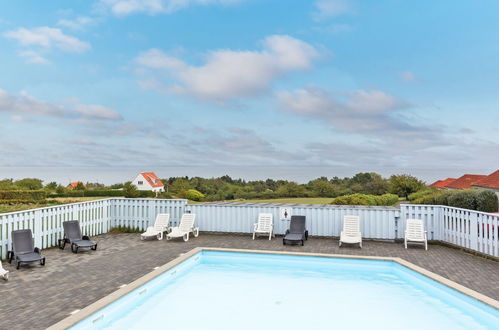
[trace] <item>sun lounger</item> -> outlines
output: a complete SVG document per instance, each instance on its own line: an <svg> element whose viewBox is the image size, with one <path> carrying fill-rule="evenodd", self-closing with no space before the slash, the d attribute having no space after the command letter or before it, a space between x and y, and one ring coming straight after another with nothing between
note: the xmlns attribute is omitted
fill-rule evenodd
<svg viewBox="0 0 499 330"><path fill-rule="evenodd" d="M64 234L64 238L59 240L59 248L64 250L66 243L71 243L71 250L73 253L77 253L79 248L90 248L93 250L97 250L97 243L90 241L89 236L82 236L80 227L79 222L75 220L70 220L72 221L67 221L63 222Z"/></svg>
<svg viewBox="0 0 499 330"><path fill-rule="evenodd" d="M166 239L169 240L173 238L183 237L184 241L189 241L189 236L192 231L194 237L199 237L199 228L194 226L195 220L195 214L187 213L183 213L179 226L172 228L171 232L167 234Z"/></svg>
<svg viewBox="0 0 499 330"><path fill-rule="evenodd" d="M144 233L141 234L141 239L143 240L147 238L153 237L157 237L158 241L163 239L163 234L165 231L169 231L170 219L170 215L168 214L157 214L155 221L154 226L149 226Z"/></svg>
<svg viewBox="0 0 499 330"><path fill-rule="evenodd" d="M407 243L412 242L423 243L426 251L428 249L427 244L427 232L424 228L424 224L423 220L417 219L407 219L406 224L405 236L404 241L405 248L407 249Z"/></svg>
<svg viewBox="0 0 499 330"><path fill-rule="evenodd" d="M0 277L3 277L4 280L8 280L8 275L9 271L8 271L3 268L1 260L0 261Z"/></svg>
<svg viewBox="0 0 499 330"><path fill-rule="evenodd" d="M283 245L290 243L301 243L302 247L304 245L304 241L308 239L308 232L306 229L306 216L291 216L290 224L290 228L287 230L283 239Z"/></svg>
<svg viewBox="0 0 499 330"><path fill-rule="evenodd" d="M346 215L343 221L343 229L340 234L339 247L343 243L354 244L358 243L361 249L362 247L362 237L360 229L360 216Z"/></svg>
<svg viewBox="0 0 499 330"><path fill-rule="evenodd" d="M11 235L12 239L12 251L9 252L10 256L10 261L15 260L16 264L16 268L19 269L21 263L25 263L40 262L41 265L45 265L45 257L42 256L41 251L38 247L34 247L33 237L31 229L24 229L22 230L18 230L12 231Z"/></svg>
<svg viewBox="0 0 499 330"><path fill-rule="evenodd" d="M253 239L254 240L256 235L268 235L270 241L273 235L273 217L271 213L260 213L258 217L258 222L254 224L254 228Z"/></svg>

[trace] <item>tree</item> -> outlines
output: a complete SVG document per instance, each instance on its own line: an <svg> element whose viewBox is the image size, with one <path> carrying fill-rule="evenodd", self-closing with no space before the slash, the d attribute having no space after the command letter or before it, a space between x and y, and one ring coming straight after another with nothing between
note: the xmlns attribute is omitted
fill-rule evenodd
<svg viewBox="0 0 499 330"><path fill-rule="evenodd" d="M305 187L294 182L289 182L277 188L276 195L279 197L302 197L306 195L306 192Z"/></svg>
<svg viewBox="0 0 499 330"><path fill-rule="evenodd" d="M78 182L75 188L73 189L76 190L86 190L86 188L82 182Z"/></svg>
<svg viewBox="0 0 499 330"><path fill-rule="evenodd" d="M184 198L195 201L200 201L204 199L205 197L202 193L194 189L188 189L183 195Z"/></svg>
<svg viewBox="0 0 499 330"><path fill-rule="evenodd" d="M15 185L21 189L30 190L39 190L43 188L42 180L34 178L25 178L14 182Z"/></svg>
<svg viewBox="0 0 499 330"><path fill-rule="evenodd" d="M327 178L325 180L321 178L320 179L314 180L311 184L311 189L315 196L322 197L330 197L334 196L335 192L335 188L333 184L328 181Z"/></svg>
<svg viewBox="0 0 499 330"><path fill-rule="evenodd" d="M408 198L409 194L413 193L425 188L425 183L415 177L410 175L403 174L401 175L392 175L390 178L390 192L399 196L402 197Z"/></svg>
<svg viewBox="0 0 499 330"><path fill-rule="evenodd" d="M123 191L124 189L124 196L127 198L136 198L139 196L139 192L136 186L130 183L126 183L124 186Z"/></svg>
<svg viewBox="0 0 499 330"><path fill-rule="evenodd" d="M56 190L58 186L57 182L51 182L46 185L45 186L44 188L51 191L55 191Z"/></svg>

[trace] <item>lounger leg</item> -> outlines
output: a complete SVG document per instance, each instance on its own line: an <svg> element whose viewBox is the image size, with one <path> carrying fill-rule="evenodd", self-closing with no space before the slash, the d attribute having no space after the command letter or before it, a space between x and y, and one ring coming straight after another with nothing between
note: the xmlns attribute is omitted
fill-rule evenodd
<svg viewBox="0 0 499 330"><path fill-rule="evenodd" d="M19 261L17 261L17 264L16 269L19 269L20 267L21 262Z"/></svg>
<svg viewBox="0 0 499 330"><path fill-rule="evenodd" d="M362 241L360 241L359 245L362 250Z"/></svg>
<svg viewBox="0 0 499 330"><path fill-rule="evenodd" d="M304 240L301 240L301 246L304 246Z"/></svg>
<svg viewBox="0 0 499 330"><path fill-rule="evenodd" d="M95 244L91 249L95 251L97 248L97 244Z"/></svg>
<svg viewBox="0 0 499 330"><path fill-rule="evenodd" d="M404 239L405 250L406 248L407 250L407 239Z"/></svg>
<svg viewBox="0 0 499 330"><path fill-rule="evenodd" d="M428 250L427 241L426 239L425 242L425 250Z"/></svg>
<svg viewBox="0 0 499 330"><path fill-rule="evenodd" d="M269 240L271 240L272 236L272 232L270 232L269 235Z"/></svg>
<svg viewBox="0 0 499 330"><path fill-rule="evenodd" d="M45 264L45 256L40 262L40 263L43 267Z"/></svg>
<svg viewBox="0 0 499 330"><path fill-rule="evenodd" d="M255 240L255 235L256 233L254 231L253 236L253 240Z"/></svg>

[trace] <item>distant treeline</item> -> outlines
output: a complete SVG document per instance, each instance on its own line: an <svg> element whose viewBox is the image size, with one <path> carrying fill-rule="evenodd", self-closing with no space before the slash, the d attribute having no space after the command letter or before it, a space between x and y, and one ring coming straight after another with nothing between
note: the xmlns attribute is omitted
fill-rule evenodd
<svg viewBox="0 0 499 330"><path fill-rule="evenodd" d="M241 179L234 179L227 175L216 178L186 177L174 177L162 179L167 191L160 196L164 198L175 197L186 198L194 200L211 201L242 199L265 199L299 197L336 197L355 194L361 194L379 196L391 193L405 198L410 194L425 188L424 182L410 175L394 175L389 178L384 178L376 173L370 172L368 173L359 173L351 177L340 178L336 177L331 178L323 177L312 180L305 184L300 184L292 181L271 179L248 181ZM23 190L45 191L47 197L113 196L142 197L154 196L154 193L137 191L130 182L120 183L107 186L100 183L93 183L79 184L75 189L70 189L55 182L51 182L44 185L42 180L34 178L27 178L15 181L11 179L0 180L0 191ZM16 199L25 199L17 195ZM385 198L377 200L394 200Z"/></svg>

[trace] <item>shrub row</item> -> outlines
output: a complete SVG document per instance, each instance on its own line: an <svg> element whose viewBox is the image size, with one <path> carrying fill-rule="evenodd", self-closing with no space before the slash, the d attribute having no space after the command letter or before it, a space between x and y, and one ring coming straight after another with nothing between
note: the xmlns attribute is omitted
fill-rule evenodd
<svg viewBox="0 0 499 330"><path fill-rule="evenodd" d="M340 205L355 205L378 206L392 206L398 202L398 196L394 194L373 195L363 194L351 194L349 195L341 196L334 198L331 204Z"/></svg>
<svg viewBox="0 0 499 330"><path fill-rule="evenodd" d="M474 190L457 190L453 191L445 190L427 190L410 195L409 198L413 204L443 205L480 211L485 212L497 212L499 208L499 203L497 195L493 192L488 190L472 189Z"/></svg>
<svg viewBox="0 0 499 330"><path fill-rule="evenodd" d="M0 200L44 200L47 196L47 195L46 191L42 190L0 190Z"/></svg>
<svg viewBox="0 0 499 330"><path fill-rule="evenodd" d="M41 205L52 204L56 204L60 203L57 200L47 199L39 201L37 200L33 200L15 199L2 199L1 201L0 199L0 204L14 205L19 204L32 204Z"/></svg>
<svg viewBox="0 0 499 330"><path fill-rule="evenodd" d="M72 190L62 193L50 194L50 197L121 197L125 196L125 190ZM155 197L156 195L153 191L137 191L137 197Z"/></svg>

